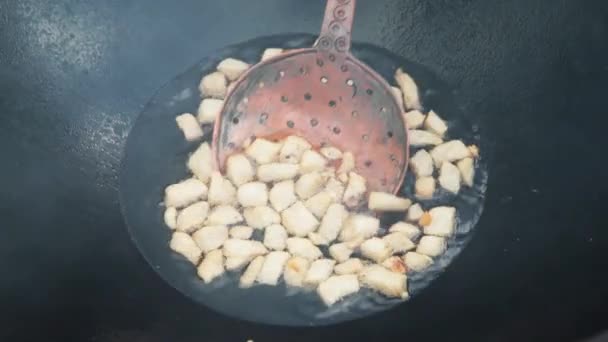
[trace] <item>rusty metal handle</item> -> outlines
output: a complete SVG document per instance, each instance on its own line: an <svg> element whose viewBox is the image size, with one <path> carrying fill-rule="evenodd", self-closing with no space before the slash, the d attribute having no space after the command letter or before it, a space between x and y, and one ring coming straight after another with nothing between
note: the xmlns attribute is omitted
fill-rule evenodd
<svg viewBox="0 0 608 342"><path fill-rule="evenodd" d="M328 0L327 3L320 36L315 45L316 48L323 51L337 53L345 53L350 50L351 42L351 31L353 22L356 0Z"/></svg>

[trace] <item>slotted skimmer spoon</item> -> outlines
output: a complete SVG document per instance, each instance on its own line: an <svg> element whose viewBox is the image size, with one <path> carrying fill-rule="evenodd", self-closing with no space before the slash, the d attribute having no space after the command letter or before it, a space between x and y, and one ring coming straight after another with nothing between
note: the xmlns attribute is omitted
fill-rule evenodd
<svg viewBox="0 0 608 342"><path fill-rule="evenodd" d="M312 48L291 50L253 66L237 80L226 98L222 112L215 124L212 147L218 164L222 169L227 156L235 152L249 138L279 139L294 134L305 138L317 147L327 145L334 146L344 151L351 151L356 157L358 173L367 179L369 189L396 193L403 182L408 161L408 143L407 130L401 109L394 96L388 83L378 74L350 53L352 26L356 0L328 0L320 36Z"/></svg>

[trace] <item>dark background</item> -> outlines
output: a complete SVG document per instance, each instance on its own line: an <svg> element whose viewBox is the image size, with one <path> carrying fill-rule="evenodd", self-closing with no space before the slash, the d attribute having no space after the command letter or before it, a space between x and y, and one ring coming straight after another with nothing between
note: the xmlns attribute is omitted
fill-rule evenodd
<svg viewBox="0 0 608 342"><path fill-rule="evenodd" d="M409 304L362 321L315 329L293 329L252 324L221 316L188 300L160 280L135 249L122 222L117 194L119 161L128 131L143 106L158 88L204 56L221 47L260 36L288 32L318 32L325 1L281 0L166 1L156 0L0 0L0 218L2 225L0 244L0 341L247 341L295 340L302 341L394 339L420 341L452 339L475 341L570 341L608 328L607 236L604 209L608 187L603 179L605 131L600 119L606 112L608 84L608 6L605 1L529 0L492 1L482 0L359 0L353 39L376 44L426 66L457 88L472 119L479 123L492 155L486 209L470 245L432 286Z"/></svg>

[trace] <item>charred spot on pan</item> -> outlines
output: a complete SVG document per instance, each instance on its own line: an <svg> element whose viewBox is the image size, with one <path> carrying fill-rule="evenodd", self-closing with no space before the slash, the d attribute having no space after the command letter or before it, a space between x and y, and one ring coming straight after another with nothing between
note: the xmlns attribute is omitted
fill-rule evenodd
<svg viewBox="0 0 608 342"><path fill-rule="evenodd" d="M287 96L283 95L282 97L281 95L281 102L285 102L284 103L288 102L288 100Z"/></svg>
<svg viewBox="0 0 608 342"><path fill-rule="evenodd" d="M305 68L304 67L300 67L299 71L300 73L300 74L304 75L308 73L307 72Z"/></svg>
<svg viewBox="0 0 608 342"><path fill-rule="evenodd" d="M318 124L319 123L318 120L313 118L313 119L310 120L310 124L312 127L316 127Z"/></svg>
<svg viewBox="0 0 608 342"><path fill-rule="evenodd" d="M316 64L320 67L322 67L324 64L323 60L319 58L319 59L316 60Z"/></svg>
<svg viewBox="0 0 608 342"><path fill-rule="evenodd" d="M236 125L237 124L239 123L239 118L237 117L235 117L232 119L232 123Z"/></svg>
<svg viewBox="0 0 608 342"><path fill-rule="evenodd" d="M393 133L392 131L388 131L387 134L388 138L392 138L394 134Z"/></svg>
<svg viewBox="0 0 608 342"><path fill-rule="evenodd" d="M332 100L330 101L329 102L329 106L331 107L335 107L336 105L336 101Z"/></svg>
<svg viewBox="0 0 608 342"><path fill-rule="evenodd" d="M339 135L341 133L341 129L337 126L335 126L332 130L334 134Z"/></svg>
<svg viewBox="0 0 608 342"><path fill-rule="evenodd" d="M309 93L305 93L304 95L304 99L308 101L310 101L312 99L312 95Z"/></svg>
<svg viewBox="0 0 608 342"><path fill-rule="evenodd" d="M292 128L296 125L295 124L292 120L288 120L290 121L287 121L286 125L288 126L286 127Z"/></svg>
<svg viewBox="0 0 608 342"><path fill-rule="evenodd" d="M367 89L366 92L368 95L373 95L373 90L371 89Z"/></svg>
<svg viewBox="0 0 608 342"><path fill-rule="evenodd" d="M268 113L265 113L265 112L261 114L259 119L259 123L262 124L263 124L267 121L268 117Z"/></svg>
<svg viewBox="0 0 608 342"><path fill-rule="evenodd" d="M329 56L329 60L333 62L334 62L336 58L334 54L330 54Z"/></svg>
<svg viewBox="0 0 608 342"><path fill-rule="evenodd" d="M371 168L372 162L371 160L366 160L368 161L365 161L364 165L369 168L370 166Z"/></svg>

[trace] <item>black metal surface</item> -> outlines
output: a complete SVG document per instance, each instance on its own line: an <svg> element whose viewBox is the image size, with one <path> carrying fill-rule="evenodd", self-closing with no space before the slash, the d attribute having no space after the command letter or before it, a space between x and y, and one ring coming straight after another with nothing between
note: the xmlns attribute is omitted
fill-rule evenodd
<svg viewBox="0 0 608 342"><path fill-rule="evenodd" d="M604 130L600 118L605 112L605 96L608 77L608 14L604 1L446 1L359 1L354 39L377 44L424 65L461 90L462 101L492 140L495 158L490 175L486 208L474 238L455 263L411 305L417 314L404 316L399 308L353 323L316 329L291 329L244 323L211 312L174 291L155 275L131 244L120 215L117 196L117 168L128 129L151 95L169 80L202 57L223 46L262 35L295 31L318 32L322 2L289 0L231 1L188 0L177 3L146 0L56 1L10 0L0 2L0 145L2 158L0 204L4 235L0 241L0 302L3 306L0 339L10 341L192 341L295 340L376 339L513 341L570 340L588 335L606 326L608 284L605 278L606 234L602 202L606 202L607 185L602 181Z"/></svg>
<svg viewBox="0 0 608 342"><path fill-rule="evenodd" d="M152 268L172 286L194 300L226 315L256 322L292 326L322 326L365 317L401 304L409 306L398 299L390 299L366 290L328 308L322 302L314 291L274 286L257 286L243 290L237 286L241 272L230 272L209 284L204 284L197 275L194 266L180 255L171 251L169 247L172 232L166 228L162 218L164 208L161 204L164 188L190 176L186 164L188 156L198 148L200 142L187 142L175 123L175 116L181 113L195 111L200 101L198 86L201 76L213 72L219 61L231 57L255 64L266 47L278 47L287 49L311 47L317 36L305 34L284 34L255 39L227 47L208 56L165 85L146 106L129 133L120 172L120 200L129 231L135 243ZM412 298L418 296L455 258L469 241L481 214L488 176L486 155L491 155L491 151L484 151L488 146L480 141L479 128L465 119L465 110L457 103L452 90L431 72L384 49L368 44L355 44L352 50L355 56L390 81L398 67L406 69L417 82L424 106L440 113L450 123L450 131L446 139L457 138L480 147L484 152L478 161L474 187L461 189L457 197L445 191L438 191L434 199L421 201L424 209L444 204L456 207L458 212L458 226L455 234L448 242L448 251L434 261L433 265L423 273L410 275L408 279L408 292ZM410 173L400 190L401 196L414 199L415 177ZM384 215L382 227L387 227L402 219L402 215ZM204 140L210 142L211 134L209 126ZM416 313L404 310L403 318ZM359 154L359 158L370 157ZM266 79L266 87L271 83Z"/></svg>

